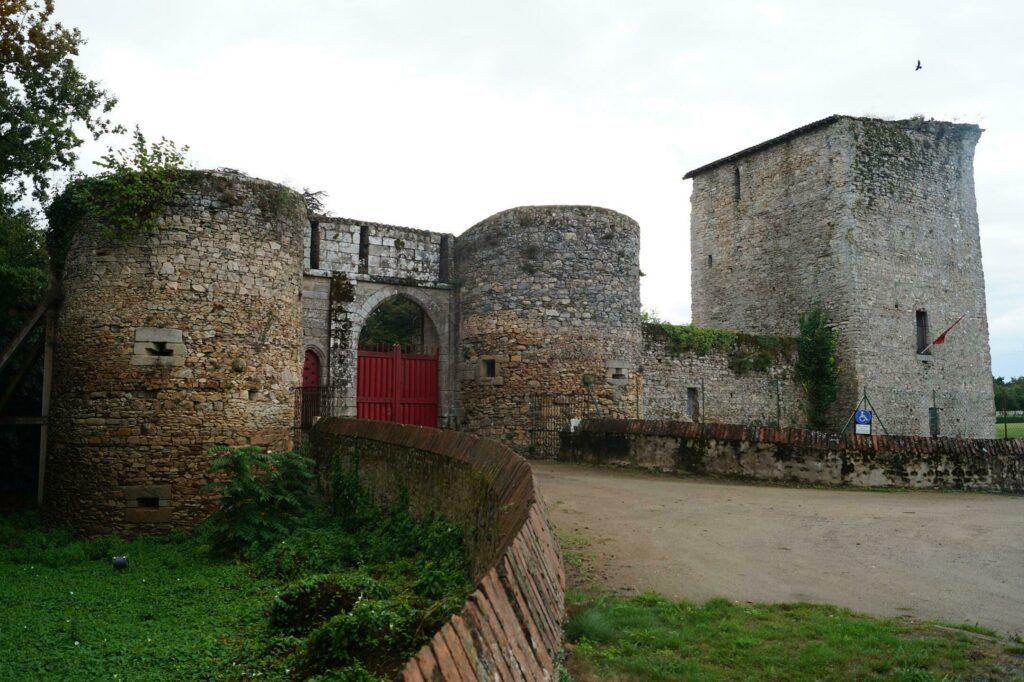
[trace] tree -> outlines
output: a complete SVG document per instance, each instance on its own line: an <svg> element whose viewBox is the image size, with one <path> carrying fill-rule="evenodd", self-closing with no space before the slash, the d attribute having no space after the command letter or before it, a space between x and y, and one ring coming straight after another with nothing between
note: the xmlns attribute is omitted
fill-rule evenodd
<svg viewBox="0 0 1024 682"><path fill-rule="evenodd" d="M27 311L33 309L46 285L48 262L35 212L22 202L31 198L43 205L49 198L53 173L73 168L82 139L75 130L85 129L94 139L107 132L119 131L106 116L117 101L96 82L85 77L74 63L84 39L78 31L53 22L54 0L0 0L0 347L4 347L22 325ZM41 373L37 362L40 332L38 328L0 377L0 400L24 413L38 414ZM33 489L38 435L28 429L0 429L0 491ZM33 368L20 390L12 395L6 391L11 378Z"/></svg>
<svg viewBox="0 0 1024 682"><path fill-rule="evenodd" d="M11 206L29 193L40 203L47 201L52 172L71 169L77 159L77 150L83 141L75 131L75 126L82 123L95 140L104 133L118 130L106 116L116 103L116 99L78 69L74 60L85 41L79 31L52 22L53 0L0 0L0 164L0 209L11 211Z"/></svg>

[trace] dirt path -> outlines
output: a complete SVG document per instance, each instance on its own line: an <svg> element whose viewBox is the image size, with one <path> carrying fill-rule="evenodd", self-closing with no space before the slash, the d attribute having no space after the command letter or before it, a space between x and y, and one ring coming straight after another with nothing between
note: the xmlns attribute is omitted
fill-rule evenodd
<svg viewBox="0 0 1024 682"><path fill-rule="evenodd" d="M680 478L548 462L531 462L551 520L566 545L578 544L601 586L620 593L652 589L670 597L701 601L718 596L740 601L804 601L837 604L857 611L889 616L906 615L955 623L976 623L1009 634L1024 633L1024 497L959 493L822 490L760 486Z"/></svg>

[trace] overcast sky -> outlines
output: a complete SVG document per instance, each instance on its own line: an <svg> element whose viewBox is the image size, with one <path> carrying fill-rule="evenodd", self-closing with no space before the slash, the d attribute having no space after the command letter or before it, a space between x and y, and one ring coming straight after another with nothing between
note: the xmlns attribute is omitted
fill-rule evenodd
<svg viewBox="0 0 1024 682"><path fill-rule="evenodd" d="M1024 50L1019 47L1024 5L1013 2L690 2L685 0L610 2L463 1L57 0L57 17L89 39L79 61L83 70L118 96L117 120L191 146L190 158L197 167L229 166L259 177L329 192L328 206L335 215L457 233L496 212L522 204L593 204L627 213L642 225L643 304L673 322L689 322L689 191L683 172L832 113L889 117L925 116L980 124L984 129L975 164L994 374L1024 376Z"/></svg>

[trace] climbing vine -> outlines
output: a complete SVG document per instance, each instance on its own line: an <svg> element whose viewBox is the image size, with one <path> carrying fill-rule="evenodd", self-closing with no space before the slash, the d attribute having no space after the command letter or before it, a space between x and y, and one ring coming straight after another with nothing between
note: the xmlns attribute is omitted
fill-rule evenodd
<svg viewBox="0 0 1024 682"><path fill-rule="evenodd" d="M61 194L57 196L46 210L49 226L47 233L47 246L54 269L62 270L72 237L83 225L84 220L88 215L90 226L100 239L127 241L137 234L155 229L159 217L176 195L186 185L185 156L188 146L180 147L165 138L150 144L137 127L128 148L116 151L110 149L96 164L105 170L94 176L80 176L72 180Z"/></svg>
<svg viewBox="0 0 1024 682"><path fill-rule="evenodd" d="M806 391L808 426L812 428L823 428L828 426L827 414L836 397L838 389L839 372L836 357L837 340L835 331L828 325L827 317L821 306L816 306L800 316L800 335L797 340L797 361L795 367L795 378Z"/></svg>

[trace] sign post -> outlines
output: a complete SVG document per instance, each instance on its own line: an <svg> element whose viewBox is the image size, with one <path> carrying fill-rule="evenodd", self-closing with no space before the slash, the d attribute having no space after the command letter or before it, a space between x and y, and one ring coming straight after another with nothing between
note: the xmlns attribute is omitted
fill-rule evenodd
<svg viewBox="0 0 1024 682"><path fill-rule="evenodd" d="M855 434L860 435L871 435L872 431L872 412L868 410L860 409L855 412L854 418L855 426Z"/></svg>

